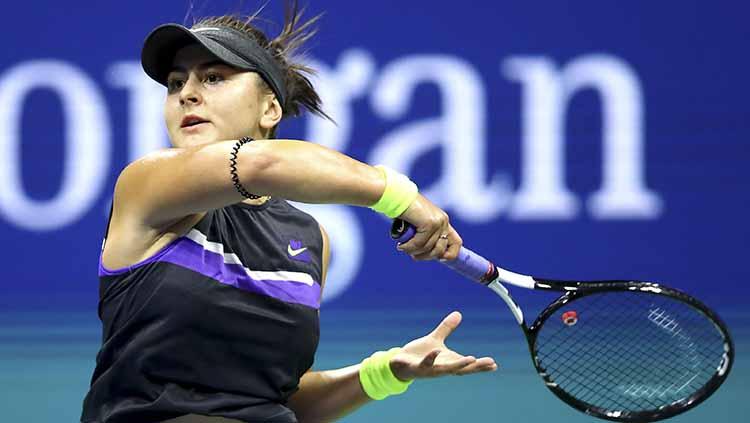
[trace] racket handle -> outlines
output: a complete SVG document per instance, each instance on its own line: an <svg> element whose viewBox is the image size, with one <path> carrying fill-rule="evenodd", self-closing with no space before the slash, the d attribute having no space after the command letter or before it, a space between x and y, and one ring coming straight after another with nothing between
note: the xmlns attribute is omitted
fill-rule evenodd
<svg viewBox="0 0 750 423"><path fill-rule="evenodd" d="M440 263L450 268L465 277L476 282L486 285L496 279L498 275L498 271L496 267L493 263L476 253L464 247L460 247L457 259ZM416 234L416 230L414 226L400 219L394 219L391 229L391 237L399 244L407 242Z"/></svg>

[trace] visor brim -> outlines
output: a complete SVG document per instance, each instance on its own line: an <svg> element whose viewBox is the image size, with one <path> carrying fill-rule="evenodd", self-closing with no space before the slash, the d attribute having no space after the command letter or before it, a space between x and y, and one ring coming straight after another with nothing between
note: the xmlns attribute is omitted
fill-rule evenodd
<svg viewBox="0 0 750 423"><path fill-rule="evenodd" d="M181 25L175 24L166 24L158 27L151 32L145 40L141 54L142 67L147 75L162 85L167 86L167 78L173 67L174 58L180 49L191 44L200 44L221 61L244 70L255 70L255 67L249 64L244 60L220 44Z"/></svg>

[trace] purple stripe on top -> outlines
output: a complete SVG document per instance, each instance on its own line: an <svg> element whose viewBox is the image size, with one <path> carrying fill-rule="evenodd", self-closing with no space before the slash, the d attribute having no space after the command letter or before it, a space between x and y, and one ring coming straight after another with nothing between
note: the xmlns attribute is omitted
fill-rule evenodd
<svg viewBox="0 0 750 423"><path fill-rule="evenodd" d="M115 271L109 271L100 263L100 275L116 275L152 262L168 262L194 271L224 284L232 286L245 291L275 298L287 302L305 305L312 308L319 309L320 303L320 285L314 282L311 286L301 282L272 280L257 280L250 277L242 265L225 263L222 255L204 249L203 246L186 237L180 237L152 257L135 265Z"/></svg>
<svg viewBox="0 0 750 423"><path fill-rule="evenodd" d="M247 291L276 298L283 301L301 304L314 308L319 308L320 290L320 284L314 283L310 286L300 282L272 280L256 280L250 277L244 269L242 265L225 263L222 255L204 249L201 245L185 237L178 239L176 247L158 261L173 263L197 272L216 280L221 283Z"/></svg>
<svg viewBox="0 0 750 423"><path fill-rule="evenodd" d="M100 253L98 275L101 276L116 276L133 270L144 265L157 261L175 247L179 239L178 239L171 242L164 247L152 256L133 265L113 270L107 269L103 264L102 258L103 254Z"/></svg>

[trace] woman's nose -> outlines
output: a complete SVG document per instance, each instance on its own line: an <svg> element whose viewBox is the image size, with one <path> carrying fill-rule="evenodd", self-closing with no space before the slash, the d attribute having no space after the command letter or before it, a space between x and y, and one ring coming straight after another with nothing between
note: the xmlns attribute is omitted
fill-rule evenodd
<svg viewBox="0 0 750 423"><path fill-rule="evenodd" d="M183 105L187 103L193 103L193 104L201 102L202 98L200 92L200 82L196 76L190 76L185 83L181 90L180 95L180 104Z"/></svg>

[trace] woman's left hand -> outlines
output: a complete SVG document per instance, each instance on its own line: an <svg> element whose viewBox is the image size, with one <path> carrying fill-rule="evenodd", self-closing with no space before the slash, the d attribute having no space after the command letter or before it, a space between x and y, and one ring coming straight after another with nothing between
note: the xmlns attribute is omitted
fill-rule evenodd
<svg viewBox="0 0 750 423"><path fill-rule="evenodd" d="M478 359L473 356L464 356L448 348L445 344L445 340L460 324L462 317L460 313L456 311L448 315L430 334L412 341L402 347L401 351L391 359L390 366L394 376L403 381L420 378L440 377L446 375L463 375L481 372L493 371L497 370L497 365L491 357L483 357Z"/></svg>

